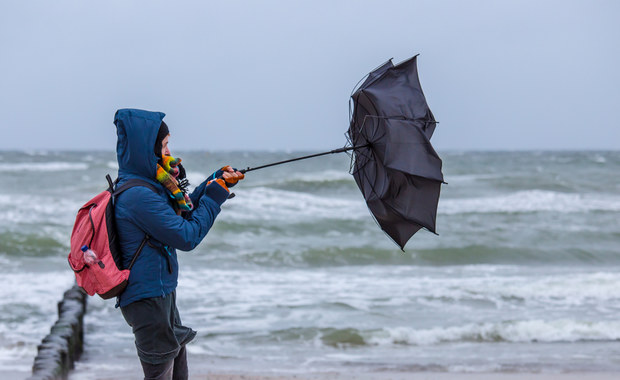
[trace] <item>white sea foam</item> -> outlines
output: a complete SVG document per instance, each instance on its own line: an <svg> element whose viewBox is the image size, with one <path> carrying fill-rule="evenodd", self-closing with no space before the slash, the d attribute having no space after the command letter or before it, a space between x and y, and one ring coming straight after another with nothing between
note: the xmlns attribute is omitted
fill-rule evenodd
<svg viewBox="0 0 620 380"><path fill-rule="evenodd" d="M480 281L471 287L477 291L486 293L480 293L496 299L519 298L531 302L536 302L542 305L550 305L577 306L589 304L596 305L604 305L608 303L616 304L620 299L617 289L620 285L620 273L598 273L576 274L569 277L565 275L557 275L540 277L533 279L527 277L507 278L502 276Z"/></svg>
<svg viewBox="0 0 620 380"><path fill-rule="evenodd" d="M321 182L340 181L344 181L349 180L352 182L354 181L353 177L348 171L344 170L324 170L326 171L317 172L301 173L297 172L283 180L281 183L294 182Z"/></svg>
<svg viewBox="0 0 620 380"><path fill-rule="evenodd" d="M288 191L262 187L247 189L239 189L239 196L243 196L243 205L232 204L224 217L229 217L239 220L278 220L295 221L309 218L313 220L320 219L356 219L368 217L368 212L363 200L340 199L333 197L324 197L301 192Z"/></svg>
<svg viewBox="0 0 620 380"><path fill-rule="evenodd" d="M71 377L72 380L93 380L105 378L142 378L142 371L140 367L135 364L137 359L132 356L130 357L124 357L119 359L118 352L116 352L113 360L103 362L100 360L91 360L85 361L83 360L76 362L75 368L72 370Z"/></svg>
<svg viewBox="0 0 620 380"><path fill-rule="evenodd" d="M0 277L0 310L11 311L0 316L0 368L20 371L25 367L30 368L34 354L36 354L36 346L49 331L50 326L57 317L57 303L62 297L63 293L74 281L70 273L62 272L28 273L22 271L17 273L3 273Z"/></svg>
<svg viewBox="0 0 620 380"><path fill-rule="evenodd" d="M68 224L75 215L81 206L78 199L74 198L65 199L52 196L35 196L27 194L8 195L4 194L0 194L0 225L4 222L11 223L23 223L33 225L40 223L55 223Z"/></svg>
<svg viewBox="0 0 620 380"><path fill-rule="evenodd" d="M442 214L487 213L519 213L544 212L555 212L568 213L598 211L620 211L620 197L609 195L605 196L601 195L597 196L538 190L527 190L499 196L459 199L446 199L439 202L438 212Z"/></svg>
<svg viewBox="0 0 620 380"><path fill-rule="evenodd" d="M60 298L65 290L72 284L73 279L70 270L60 272L48 272L38 273L21 271L18 273L4 273L0 278L2 286L0 286L0 305L5 306L9 304L27 304L44 313L55 312L56 308L56 298ZM55 300L49 304L42 301L45 301ZM0 324L1 328L7 327Z"/></svg>
<svg viewBox="0 0 620 380"><path fill-rule="evenodd" d="M597 163L603 164L607 162L607 160L603 155L599 154L595 154L595 155L590 157L592 161L593 161Z"/></svg>
<svg viewBox="0 0 620 380"><path fill-rule="evenodd" d="M198 267L186 272L181 282L182 286L200 298L205 290L201 285L206 277L215 281L209 291L222 292L234 291L231 297L244 297L243 301L250 309L254 302L261 302L274 297L288 304L303 303L345 303L359 310L372 310L378 307L405 307L418 303L434 303L438 308L461 307L471 310L469 301L483 301L498 309L527 306L535 310L568 309L583 310L604 307L617 308L620 300L617 290L620 286L620 273L604 272L543 275L534 273L530 276L516 275L506 269L488 270L464 275L460 269L441 268L433 270L410 267L380 267L356 268L349 270L339 269L337 273L290 270L275 277L269 272L254 273L250 276L244 271L203 269ZM314 284L309 289L291 291L296 286L305 283ZM244 293L237 293L238 287L246 287ZM228 281L233 279L235 285L231 287ZM382 300L374 302L374 298Z"/></svg>
<svg viewBox="0 0 620 380"><path fill-rule="evenodd" d="M421 276L415 272L400 274L391 282L387 279L381 279L380 286L394 289L390 303L396 305L405 305L411 302L411 298L419 299L423 303L445 305L446 300L453 304L475 300L489 302L499 308L510 308L514 303L527 305L545 310L556 307L567 308L616 306L620 300L617 290L620 286L620 274L608 272L546 275L517 276L503 270L482 272L478 274L463 276L458 272L450 273L449 269L444 269L439 277ZM400 277L417 277L416 281L398 285ZM400 292L406 293L407 297L399 297ZM371 288L357 291L371 291Z"/></svg>
<svg viewBox="0 0 620 380"><path fill-rule="evenodd" d="M502 367L500 364L495 363L495 364L470 365L453 365L447 367L448 372L459 373L488 373L500 371Z"/></svg>
<svg viewBox="0 0 620 380"><path fill-rule="evenodd" d="M49 151L41 150L24 150L23 153L30 156L47 156L51 153Z"/></svg>
<svg viewBox="0 0 620 380"><path fill-rule="evenodd" d="M37 353L36 346L31 344L27 345L20 344L18 345L12 345L5 347L0 346L0 374L4 371L12 371L21 372L28 374L32 371L32 360ZM28 376L26 374L24 378Z"/></svg>
<svg viewBox="0 0 620 380"><path fill-rule="evenodd" d="M497 179L501 178L501 175L487 174L464 174L460 175L451 175L449 179L448 178L450 186L457 185L461 185L475 183L482 180L488 180Z"/></svg>
<svg viewBox="0 0 620 380"><path fill-rule="evenodd" d="M192 190L199 185L206 179L207 175L201 172L191 171L187 171L186 174L187 180L190 182Z"/></svg>
<svg viewBox="0 0 620 380"><path fill-rule="evenodd" d="M425 329L417 329L406 327L386 328L379 332L373 332L367 339L369 343L378 345L393 344L419 345L423 346L444 343L469 341L480 342L495 342L499 341L514 342L566 342L589 341L611 341L620 339L620 321L604 321L596 322L565 319L553 320L539 320L507 321L492 323L468 324L460 326L440 327Z"/></svg>
<svg viewBox="0 0 620 380"><path fill-rule="evenodd" d="M39 162L37 163L18 163L7 165L2 165L2 171L9 172L21 172L25 171L44 172L70 171L85 170L89 168L89 164L85 163L55 162Z"/></svg>

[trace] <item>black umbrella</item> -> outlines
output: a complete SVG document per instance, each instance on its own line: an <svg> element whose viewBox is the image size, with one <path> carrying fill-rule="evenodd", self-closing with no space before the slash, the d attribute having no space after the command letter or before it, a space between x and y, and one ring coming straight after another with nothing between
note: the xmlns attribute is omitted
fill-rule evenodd
<svg viewBox="0 0 620 380"><path fill-rule="evenodd" d="M369 74L364 83L355 90L351 97L352 105L350 125L347 135L353 147L357 147L352 155L352 173L362 193L371 212L380 226L402 249L411 236L423 227L436 234L436 213L443 176L441 170L442 162L429 141L437 124L427 104L419 82L415 56L395 67L390 60Z"/></svg>
<svg viewBox="0 0 620 380"><path fill-rule="evenodd" d="M361 191L372 214L380 226L401 249L419 229L425 228L434 233L437 207L443 176L441 172L442 161L429 143L437 123L427 104L419 82L415 57L394 66L390 60L367 75L363 83L355 89L351 97L350 110L350 127L346 134L350 144L343 148L241 170L243 173L276 165L323 155L351 151L351 171Z"/></svg>

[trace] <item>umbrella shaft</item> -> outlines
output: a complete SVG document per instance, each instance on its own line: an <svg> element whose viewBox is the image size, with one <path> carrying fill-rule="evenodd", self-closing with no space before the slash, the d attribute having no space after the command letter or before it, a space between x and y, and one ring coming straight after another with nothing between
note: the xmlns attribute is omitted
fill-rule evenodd
<svg viewBox="0 0 620 380"><path fill-rule="evenodd" d="M345 147L333 150L315 154L304 156L282 161L272 163L252 168L248 167L240 170L241 173L245 173L251 171L265 168L278 165L287 163L306 159L325 155L330 154L340 153L360 148L367 146L368 145L363 146Z"/></svg>

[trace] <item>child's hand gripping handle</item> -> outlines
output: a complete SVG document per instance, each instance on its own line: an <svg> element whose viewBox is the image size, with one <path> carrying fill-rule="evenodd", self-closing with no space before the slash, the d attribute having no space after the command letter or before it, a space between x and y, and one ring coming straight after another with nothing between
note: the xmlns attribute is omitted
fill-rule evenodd
<svg viewBox="0 0 620 380"><path fill-rule="evenodd" d="M245 178L244 173L230 166L225 166L212 174L213 181L217 182L221 186L230 192L229 189L237 184L241 180ZM235 193L230 193L227 199L231 199L235 197Z"/></svg>

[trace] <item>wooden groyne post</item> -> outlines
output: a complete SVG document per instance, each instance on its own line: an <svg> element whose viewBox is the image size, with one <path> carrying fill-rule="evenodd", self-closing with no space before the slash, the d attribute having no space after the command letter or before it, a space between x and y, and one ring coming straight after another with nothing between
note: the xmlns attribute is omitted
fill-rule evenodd
<svg viewBox="0 0 620 380"><path fill-rule="evenodd" d="M42 341L38 348L38 353L34 360L32 376L27 380L66 380L70 370L74 368L74 362L78 360L83 350L84 327L83 318L86 311L86 293L75 285L64 293L63 298L58 304L58 319L51 328L50 332Z"/></svg>

